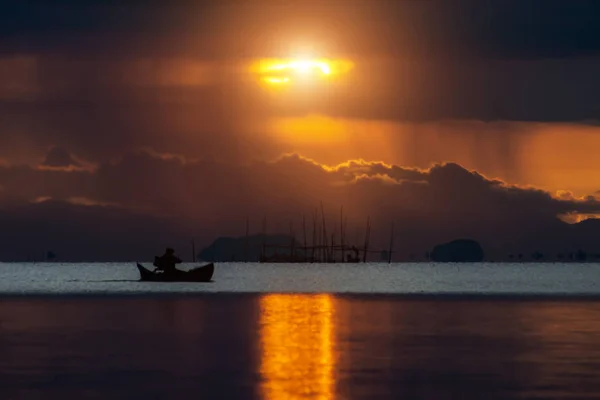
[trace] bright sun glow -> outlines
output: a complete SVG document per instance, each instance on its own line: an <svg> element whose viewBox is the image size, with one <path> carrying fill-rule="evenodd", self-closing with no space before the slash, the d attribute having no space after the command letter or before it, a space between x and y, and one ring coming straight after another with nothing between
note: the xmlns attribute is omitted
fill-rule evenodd
<svg viewBox="0 0 600 400"><path fill-rule="evenodd" d="M346 73L352 69L353 65L350 61L344 60L316 59L263 59L252 65L251 70L257 77L262 82L270 86L287 85L300 82L328 80Z"/></svg>

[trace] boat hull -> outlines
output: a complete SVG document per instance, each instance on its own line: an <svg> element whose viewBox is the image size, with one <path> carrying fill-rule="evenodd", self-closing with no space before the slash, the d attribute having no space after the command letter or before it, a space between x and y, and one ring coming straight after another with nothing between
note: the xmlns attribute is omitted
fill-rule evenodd
<svg viewBox="0 0 600 400"><path fill-rule="evenodd" d="M141 281L156 282L210 282L214 273L214 264L212 263L192 269L188 271L183 271L177 270L173 273L166 274L161 272L154 272L142 266L141 264L137 263L137 267L139 271Z"/></svg>

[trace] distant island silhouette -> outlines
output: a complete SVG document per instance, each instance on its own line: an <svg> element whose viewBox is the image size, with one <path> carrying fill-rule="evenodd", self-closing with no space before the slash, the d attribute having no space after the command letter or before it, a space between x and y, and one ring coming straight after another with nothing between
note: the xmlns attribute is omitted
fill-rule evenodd
<svg viewBox="0 0 600 400"><path fill-rule="evenodd" d="M453 241L435 246L430 255L431 261L438 262L480 262L484 261L484 253L480 244L474 240L468 239L458 239Z"/></svg>
<svg viewBox="0 0 600 400"><path fill-rule="evenodd" d="M275 256L278 252L277 246L288 247L292 239L289 235L277 234L270 235L256 234L246 237L220 237L215 240L207 247L201 250L197 257L201 260L216 262L246 261L253 262L258 262L262 254L269 256ZM263 251L263 246L266 242L271 246L267 249Z"/></svg>

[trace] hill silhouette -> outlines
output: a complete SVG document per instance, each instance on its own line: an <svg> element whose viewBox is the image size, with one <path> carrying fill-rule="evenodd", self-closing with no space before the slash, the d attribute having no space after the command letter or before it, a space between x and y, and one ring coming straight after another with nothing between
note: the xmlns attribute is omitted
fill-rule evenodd
<svg viewBox="0 0 600 400"><path fill-rule="evenodd" d="M215 240L208 246L200 251L197 257L201 260L215 262L242 261L258 261L263 250L263 243L273 246L289 246L292 241L292 237L288 235L278 234L268 235L260 234L257 234L246 237L220 237ZM278 251L276 247L267 247L264 252L266 256L272 256L276 254L285 252L285 250Z"/></svg>
<svg viewBox="0 0 600 400"><path fill-rule="evenodd" d="M431 260L437 262L480 262L484 260L484 252L479 243L470 239L458 239L453 241L435 246L431 253Z"/></svg>

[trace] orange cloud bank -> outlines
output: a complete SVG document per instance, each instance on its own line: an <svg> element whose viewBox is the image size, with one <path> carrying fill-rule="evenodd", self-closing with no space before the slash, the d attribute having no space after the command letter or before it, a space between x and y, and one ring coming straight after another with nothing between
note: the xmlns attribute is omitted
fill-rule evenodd
<svg viewBox="0 0 600 400"><path fill-rule="evenodd" d="M556 246L574 246L582 240L594 241L594 237L571 235L568 226L558 218L600 214L600 202L594 197L577 198L548 192L537 188L510 184L452 163L436 164L428 168L409 168L377 161L352 160L336 165L326 165L296 154L289 154L270 161L241 165L205 160L189 160L183 156L165 155L145 150L125 154L119 161L100 165L93 171L46 170L27 166L0 166L0 183L13 200L20 199L21 203L52 199L73 205L98 206L135 210L149 217L171 218L176 228L186 231L200 230L207 238L225 234L243 234L244 221L249 216L254 231L258 231L263 218L267 216L269 232L288 232L290 223L299 227L304 216L310 216L319 202L323 202L329 223L334 227L342 204L351 232L362 229L368 216L379 231L374 236L374 245L385 246L390 223L395 222L399 242L407 248L424 251L436 242L464 236L477 238L493 248L517 248L552 244Z"/></svg>

